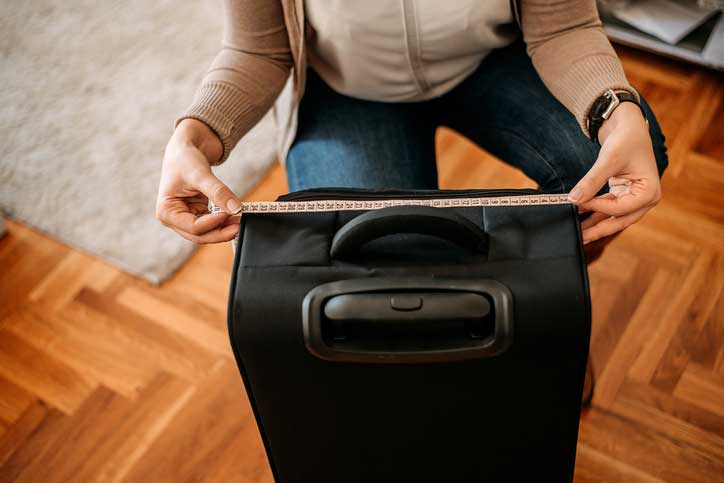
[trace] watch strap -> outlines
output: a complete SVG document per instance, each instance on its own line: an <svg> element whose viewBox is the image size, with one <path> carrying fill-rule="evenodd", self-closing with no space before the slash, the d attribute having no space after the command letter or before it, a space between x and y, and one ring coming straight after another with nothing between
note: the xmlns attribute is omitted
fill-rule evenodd
<svg viewBox="0 0 724 483"><path fill-rule="evenodd" d="M589 112L588 119L588 129L591 140L600 145L598 138L598 133L604 121L608 119L619 105L624 102L631 102L637 105L641 110L645 120L646 115L637 97L628 91L614 91L609 89L601 96L595 100Z"/></svg>

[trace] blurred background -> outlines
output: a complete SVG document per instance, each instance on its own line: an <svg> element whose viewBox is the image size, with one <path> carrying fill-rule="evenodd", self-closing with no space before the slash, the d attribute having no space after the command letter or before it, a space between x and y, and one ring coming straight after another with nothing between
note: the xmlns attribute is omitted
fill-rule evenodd
<svg viewBox="0 0 724 483"><path fill-rule="evenodd" d="M0 6L0 46L3 64L0 73L0 143L4 150L0 166L0 208L7 215L153 283L159 283L175 271L193 253L193 246L155 221L155 199L164 147L172 132L175 119L190 104L195 90L221 43L221 2L196 1L120 2L73 1L68 3L35 0L2 2ZM258 182L274 160L274 125L268 117L235 149L232 161L219 169L220 175L240 195Z"/></svg>

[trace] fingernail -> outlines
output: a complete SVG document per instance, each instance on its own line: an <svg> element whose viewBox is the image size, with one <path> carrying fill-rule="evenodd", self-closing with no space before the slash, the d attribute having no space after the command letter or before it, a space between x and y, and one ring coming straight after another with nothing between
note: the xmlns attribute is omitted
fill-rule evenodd
<svg viewBox="0 0 724 483"><path fill-rule="evenodd" d="M235 214L239 212L241 208L241 203L237 200L232 198L228 200L226 206L228 210L231 214Z"/></svg>
<svg viewBox="0 0 724 483"><path fill-rule="evenodd" d="M582 195L582 191L579 187L574 187L570 192L568 196L568 200L574 202L576 202L581 199Z"/></svg>

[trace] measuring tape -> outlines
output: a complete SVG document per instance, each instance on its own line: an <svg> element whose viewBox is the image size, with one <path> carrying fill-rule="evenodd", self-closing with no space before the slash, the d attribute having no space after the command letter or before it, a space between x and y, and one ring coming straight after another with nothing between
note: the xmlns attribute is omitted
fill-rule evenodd
<svg viewBox="0 0 724 483"><path fill-rule="evenodd" d="M558 205L571 203L568 199L568 194L535 194L531 195L489 197L418 199L394 199L350 200L341 199L327 200L291 201L268 201L242 202L241 207L236 214L253 213L296 213L365 210L374 210L397 206L427 206L441 208L474 207L521 206L542 205ZM210 213L218 213L224 210L213 204L209 204Z"/></svg>

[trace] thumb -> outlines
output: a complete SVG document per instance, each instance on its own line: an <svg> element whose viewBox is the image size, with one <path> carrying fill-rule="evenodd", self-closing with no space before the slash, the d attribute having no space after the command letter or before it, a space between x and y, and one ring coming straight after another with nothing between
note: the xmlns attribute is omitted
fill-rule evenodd
<svg viewBox="0 0 724 483"><path fill-rule="evenodd" d="M601 151L597 160L582 179L579 181L569 193L568 200L576 204L582 204L592 199L604 185L610 176L606 167L608 162Z"/></svg>
<svg viewBox="0 0 724 483"><path fill-rule="evenodd" d="M215 176L210 169L207 172L206 170L196 179L196 188L209 198L213 203L230 215L237 214L241 207L241 202L229 188Z"/></svg>

